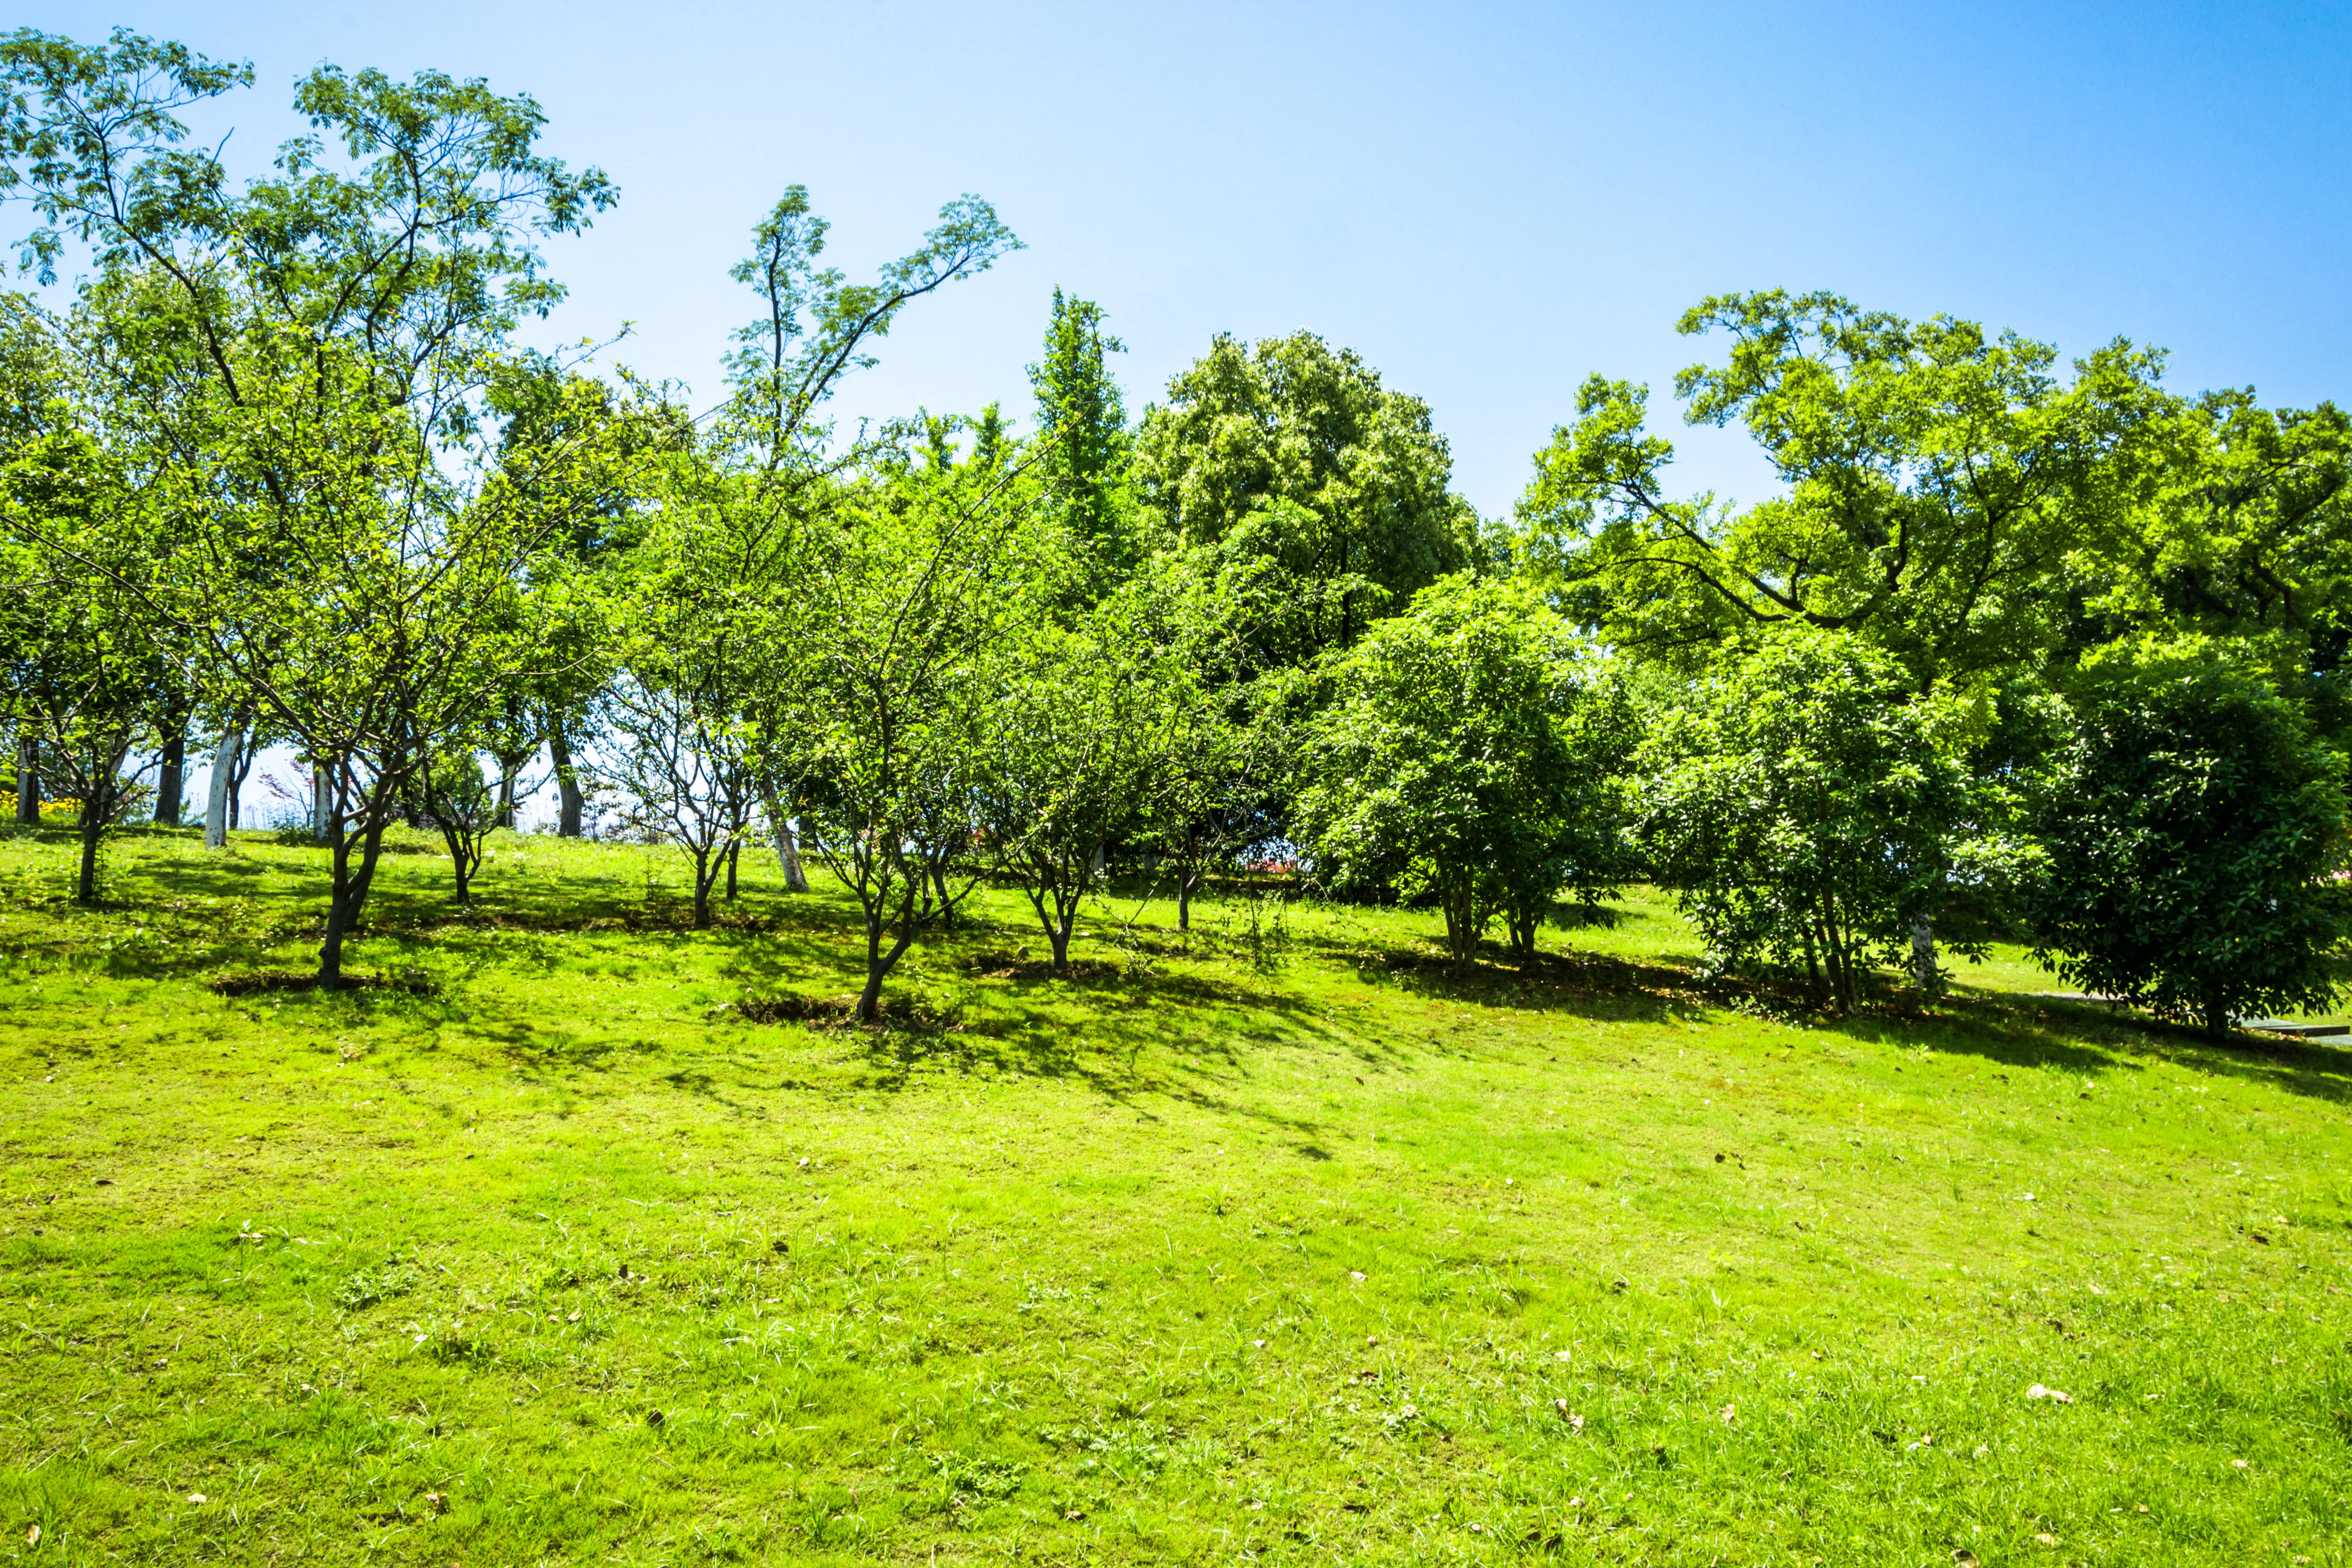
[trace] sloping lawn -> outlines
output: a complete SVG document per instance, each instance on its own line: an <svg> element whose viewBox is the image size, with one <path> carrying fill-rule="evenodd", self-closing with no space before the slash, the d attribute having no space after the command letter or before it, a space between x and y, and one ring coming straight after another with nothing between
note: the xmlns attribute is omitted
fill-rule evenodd
<svg viewBox="0 0 2352 1568"><path fill-rule="evenodd" d="M1694 941L1662 902L1630 900L1612 924L1549 931L1539 964L1447 976L1426 914L1209 900L1192 936L1090 921L1076 980L1041 973L1017 893L986 893L970 926L919 947L890 988L895 1027L845 1028L826 1007L857 979L845 900L784 896L763 857L716 930L684 930L680 865L657 849L503 838L470 910L448 904L446 862L404 840L354 964L380 983L333 994L292 988L325 900L321 852L250 835L209 858L187 834L130 835L110 852L108 910L70 907L64 833L0 840L0 1549L29 1563L2331 1563L2352 1547L2352 1051L2247 1037L2225 1045L2021 994L2058 985L2006 953L1927 1017L1896 1001L1840 1024L1697 984Z"/></svg>

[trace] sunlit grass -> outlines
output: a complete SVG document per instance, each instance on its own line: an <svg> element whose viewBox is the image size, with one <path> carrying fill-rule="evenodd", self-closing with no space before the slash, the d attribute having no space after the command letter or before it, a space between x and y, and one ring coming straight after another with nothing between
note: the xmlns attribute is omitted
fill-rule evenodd
<svg viewBox="0 0 2352 1568"><path fill-rule="evenodd" d="M0 841L0 1067L11 1096L0 1182L0 1318L7 1324L0 1542L34 1561L514 1563L761 1561L1892 1563L2333 1563L2347 1549L2352 1057L2325 1046L2202 1040L2020 994L2057 985L2008 952L1928 1018L1892 1006L1837 1026L1691 981L1696 944L1660 900L1629 900L1613 923L1546 932L1542 964L1448 976L1430 914L1351 909L1208 903L1188 944L1164 905L1084 922L1094 980L1050 980L1010 957L1032 935L1015 895L985 894L975 926L920 947L889 993L912 1029L740 1022L746 1001L841 996L858 978L844 900L784 897L762 858L719 930L687 931L681 867L656 850L502 837L470 911L448 904L446 863L404 841L353 967L397 982L342 994L209 988L220 977L301 971L324 900L320 852L251 836L208 859L188 835L130 836L110 850L109 910L68 906L68 835Z"/></svg>

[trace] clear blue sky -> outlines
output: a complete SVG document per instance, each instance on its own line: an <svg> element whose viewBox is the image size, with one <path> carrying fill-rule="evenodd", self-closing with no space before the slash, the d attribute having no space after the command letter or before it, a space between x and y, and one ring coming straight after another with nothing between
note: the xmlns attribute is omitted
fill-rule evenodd
<svg viewBox="0 0 2352 1568"><path fill-rule="evenodd" d="M1392 385L1426 396L1454 447L1458 488L1489 514L1507 508L1581 377L1595 369L1664 383L1704 349L1672 333L1677 312L1708 291L1823 286L1903 313L1954 312L2084 350L2119 334L2170 347L2177 387L2253 383L2267 400L2298 405L2351 394L2352 5L1589 5L1464 6L827 5L128 4L106 9L38 0L16 7L19 22L93 39L117 22L257 64L260 87L235 100L233 153L254 162L283 133L290 80L317 61L478 75L541 100L558 154L608 170L624 199L584 239L551 250L574 295L557 323L571 335L635 322L628 362L712 391L724 333L751 310L724 272L783 185L804 182L853 271L907 247L948 195L987 195L1031 248L909 317L845 405L854 413L1027 405L1024 374L1055 284L1102 301L1131 348L1120 373L1137 408L1220 329L1254 336L1306 327L1362 352ZM1755 495L1762 471L1735 439L1685 436L1685 479Z"/></svg>

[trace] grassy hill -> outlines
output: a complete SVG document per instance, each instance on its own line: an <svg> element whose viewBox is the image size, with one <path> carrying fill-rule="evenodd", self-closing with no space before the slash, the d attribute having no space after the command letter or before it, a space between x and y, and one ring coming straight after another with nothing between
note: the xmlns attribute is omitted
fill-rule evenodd
<svg viewBox="0 0 2352 1568"><path fill-rule="evenodd" d="M1836 1024L1694 980L1695 943L1663 903L1633 898L1610 924L1547 932L1540 963L1448 978L1426 914L1210 900L1185 942L1164 905L1087 921L1080 979L1043 974L1017 894L986 894L970 928L921 945L891 986L894 1027L846 1028L831 1005L856 975L843 899L784 896L762 857L717 930L686 930L679 864L658 849L504 837L467 910L423 838L399 846L355 965L382 983L331 995L268 983L304 965L324 899L321 852L249 835L210 858L185 834L131 835L110 851L108 910L67 905L68 837L19 831L0 846L0 1551L31 1563L2326 1563L2352 1551L2351 1051L2248 1037L2223 1045L2021 993L2048 983L2008 953L1927 1017L1895 1005Z"/></svg>

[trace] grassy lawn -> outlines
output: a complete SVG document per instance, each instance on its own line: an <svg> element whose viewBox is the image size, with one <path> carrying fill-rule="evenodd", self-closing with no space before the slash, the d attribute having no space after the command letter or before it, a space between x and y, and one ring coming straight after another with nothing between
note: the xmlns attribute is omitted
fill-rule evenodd
<svg viewBox="0 0 2352 1568"><path fill-rule="evenodd" d="M187 834L131 835L110 850L109 911L65 904L70 840L21 832L0 841L0 1553L32 1563L2339 1563L2352 1552L2352 1051L2250 1037L2226 1045L2022 994L2059 984L2005 953L1933 1014L1806 1020L1691 980L1696 943L1664 904L1630 900L1613 924L1547 931L1541 963L1448 979L1429 914L1210 901L1192 936L1087 921L1088 979L1038 974L1017 894L990 893L971 928L919 947L891 990L910 1026L864 1033L803 1005L853 986L845 900L783 896L764 857L718 930L686 931L680 863L664 852L530 837L500 841L470 912L447 904L447 867L417 839L394 858L355 967L398 982L335 994L213 983L303 966L324 899L321 852L249 835L209 859Z"/></svg>

